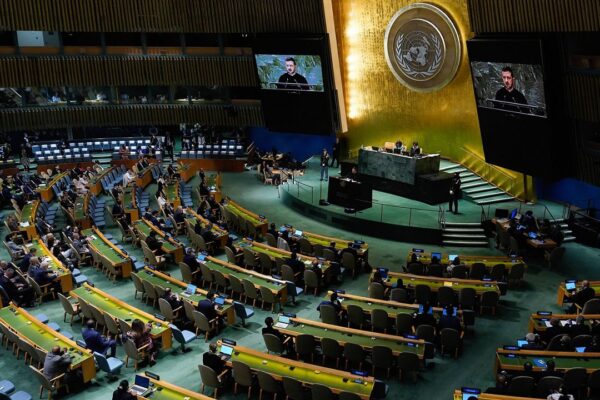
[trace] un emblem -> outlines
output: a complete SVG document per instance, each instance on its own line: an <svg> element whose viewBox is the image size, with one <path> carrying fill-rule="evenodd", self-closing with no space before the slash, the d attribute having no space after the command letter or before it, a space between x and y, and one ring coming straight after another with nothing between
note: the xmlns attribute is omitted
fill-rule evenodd
<svg viewBox="0 0 600 400"><path fill-rule="evenodd" d="M384 51L387 63L394 76L404 85L410 89L419 92L429 92L441 89L453 79L459 67L461 56L461 40L456 27L453 22L445 12L436 6L425 3L414 3L398 11L390 21L386 30L384 45Z"/></svg>

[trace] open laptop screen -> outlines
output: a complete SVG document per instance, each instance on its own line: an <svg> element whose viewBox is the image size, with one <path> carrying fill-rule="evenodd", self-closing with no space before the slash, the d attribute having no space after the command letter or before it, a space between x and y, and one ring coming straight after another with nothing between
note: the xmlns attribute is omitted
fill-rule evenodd
<svg viewBox="0 0 600 400"><path fill-rule="evenodd" d="M219 296L215 298L215 303L218 305L224 305L225 301L225 299L224 298Z"/></svg>
<svg viewBox="0 0 600 400"><path fill-rule="evenodd" d="M227 346L225 345L221 345L220 353L230 356L231 355L233 351L233 347Z"/></svg>
<svg viewBox="0 0 600 400"><path fill-rule="evenodd" d="M197 290L197 286L192 284L188 284L187 288L186 288L185 292L189 294L195 294L196 290Z"/></svg>
<svg viewBox="0 0 600 400"><path fill-rule="evenodd" d="M139 375L136 375L134 384L137 386L145 388L148 388L150 383L150 379L147 377Z"/></svg>

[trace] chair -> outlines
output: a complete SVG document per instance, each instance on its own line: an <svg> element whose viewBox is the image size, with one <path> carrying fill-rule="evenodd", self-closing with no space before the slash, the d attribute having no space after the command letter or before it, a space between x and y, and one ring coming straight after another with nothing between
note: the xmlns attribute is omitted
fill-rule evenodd
<svg viewBox="0 0 600 400"><path fill-rule="evenodd" d="M246 279L242 279L242 283L244 290L245 299L246 303L248 302L248 298L252 299L252 305L254 308L256 304L256 300L259 299L259 293L258 291L252 282Z"/></svg>
<svg viewBox="0 0 600 400"><path fill-rule="evenodd" d="M330 388L327 386L320 384L313 384L311 388L311 393L312 399L325 400L333 400L334 396Z"/></svg>
<svg viewBox="0 0 600 400"><path fill-rule="evenodd" d="M204 394L205 385L214 389L213 397L216 398L218 397L218 390L223 388L224 382L221 378L227 371L226 369L220 376L211 368L207 366L203 365L198 365L198 367L202 383L201 388L201 393Z"/></svg>
<svg viewBox="0 0 600 400"><path fill-rule="evenodd" d="M322 364L325 365L327 357L328 358L334 359L336 363L336 368L339 368L339 360L342 355L343 349L337 341L333 339L324 337L320 339L321 345L323 359L322 357Z"/></svg>
<svg viewBox="0 0 600 400"><path fill-rule="evenodd" d="M266 240L268 245L272 247L277 247L277 239L271 233L267 233L265 234L265 238Z"/></svg>
<svg viewBox="0 0 600 400"><path fill-rule="evenodd" d="M409 298L407 290L403 288L393 288L390 293L390 300L402 303L408 303Z"/></svg>
<svg viewBox="0 0 600 400"><path fill-rule="evenodd" d="M145 294L145 289L143 283L141 279L136 273L132 273L131 275L134 285L135 289L134 298L137 299L137 294L141 292L141 299L143 302Z"/></svg>
<svg viewBox="0 0 600 400"><path fill-rule="evenodd" d="M50 295L54 299L56 299L56 295L52 286L52 282L44 285L39 285L35 280L28 276L27 277L28 282L33 289L35 294L35 301L39 304L43 303L43 298Z"/></svg>
<svg viewBox="0 0 600 400"><path fill-rule="evenodd" d="M217 319L210 320L202 313L198 311L193 311L193 320L196 327L196 335L198 335L198 332L201 331L205 332L205 342L208 341L208 337L210 333L217 330Z"/></svg>
<svg viewBox="0 0 600 400"><path fill-rule="evenodd" d="M416 335L418 339L422 339L428 342L430 342L435 343L436 333L435 327L428 325L423 324L416 327Z"/></svg>
<svg viewBox="0 0 600 400"><path fill-rule="evenodd" d="M102 327L102 333L104 333L106 329L106 323L104 319L104 314L101 310L94 306L90 305L89 306L92 311L93 316L96 323L96 327L97 329L99 325L100 326Z"/></svg>
<svg viewBox="0 0 600 400"><path fill-rule="evenodd" d="M324 248L323 251L323 258L324 258L328 261L336 261L337 258L336 253L332 250L328 248Z"/></svg>
<svg viewBox="0 0 600 400"><path fill-rule="evenodd" d="M178 264L180 268L182 279L185 283L190 283L195 282L198 271L194 271L193 273L189 265L183 262L179 262Z"/></svg>
<svg viewBox="0 0 600 400"><path fill-rule="evenodd" d="M371 313L371 323L372 331L377 331L385 333L387 332L389 319L388 313L382 309L373 309Z"/></svg>
<svg viewBox="0 0 600 400"><path fill-rule="evenodd" d="M232 363L233 376L235 384L234 387L234 394L237 394L238 385L248 387L247 399L250 399L253 385L254 385L254 381L251 369L249 368L247 364L233 360Z"/></svg>
<svg viewBox="0 0 600 400"><path fill-rule="evenodd" d="M564 382L565 388L567 393L578 394L574 397L581 398L581 394L583 390L586 386L588 378L586 368L580 367L575 368L571 368L565 371L564 378Z"/></svg>
<svg viewBox="0 0 600 400"><path fill-rule="evenodd" d="M244 289L241 280L231 273L229 276L229 286L231 293L231 297L235 299L235 294L238 294L240 301L245 290Z"/></svg>
<svg viewBox="0 0 600 400"><path fill-rule="evenodd" d="M453 289L450 287L445 286L441 286L438 290L438 304L440 307L444 307L449 305L456 304L454 297L455 297L455 293Z"/></svg>
<svg viewBox="0 0 600 400"><path fill-rule="evenodd" d="M541 397L545 398L550 394L556 389L560 388L560 387L564 382L563 378L558 377L554 376L545 376L538 381L536 393L536 397Z"/></svg>
<svg viewBox="0 0 600 400"><path fill-rule="evenodd" d="M358 329L362 329L364 324L364 314L363 309L359 306L353 304L347 305L348 327L358 327Z"/></svg>
<svg viewBox="0 0 600 400"><path fill-rule="evenodd" d="M393 356L392 352L390 348L385 346L375 345L372 349L371 360L372 368L372 372L374 376L376 368L382 368L386 369L386 377L389 378L389 374L393 363Z"/></svg>
<svg viewBox="0 0 600 400"><path fill-rule="evenodd" d="M338 400L359 400L362 398L356 394L352 392L347 392L345 391L338 394Z"/></svg>
<svg viewBox="0 0 600 400"><path fill-rule="evenodd" d="M227 257L228 262L239 266L242 255L238 255L236 256L232 249L230 247L226 246L225 248L225 252Z"/></svg>
<svg viewBox="0 0 600 400"><path fill-rule="evenodd" d="M344 345L343 356L346 361L345 365L345 369L348 370L348 366L350 362L358 364L358 369L361 370L363 363L365 359L365 352L361 345L349 342L348 342Z"/></svg>
<svg viewBox="0 0 600 400"><path fill-rule="evenodd" d="M72 304L67 297L60 293L58 293L58 296L64 311L63 322L66 322L66 317L68 313L70 316L70 325L72 326L73 321L75 316L81 317L81 310L77 304Z"/></svg>
<svg viewBox="0 0 600 400"><path fill-rule="evenodd" d="M559 269L560 267L561 261L565 253L566 249L563 247L555 247L550 253L546 253L545 258L547 262L550 269Z"/></svg>
<svg viewBox="0 0 600 400"><path fill-rule="evenodd" d="M376 299L384 299L385 287L381 284L377 282L371 282L369 286L369 288L368 297Z"/></svg>
<svg viewBox="0 0 600 400"><path fill-rule="evenodd" d="M29 367L34 373L37 379L40 384L40 398L43 394L44 389L48 391L48 400L51 400L53 396L63 384L62 381L65 376L64 373L57 376L50 380L43 374L43 370L39 370L31 365ZM64 383L67 393L69 393L69 386Z"/></svg>
<svg viewBox="0 0 600 400"><path fill-rule="evenodd" d="M134 361L134 365L136 372L138 369L138 363L144 360L147 356L146 348L147 350L149 343L139 348L137 348L136 344L130 339L126 339L123 344L124 349L126 354L125 366L128 367L128 362L130 358Z"/></svg>
<svg viewBox="0 0 600 400"><path fill-rule="evenodd" d="M256 371L260 389L259 400L262 400L263 391L270 393L274 395L274 400L277 398L277 394L282 392L282 388L272 375L269 374L262 371Z"/></svg>
<svg viewBox="0 0 600 400"><path fill-rule="evenodd" d="M152 301L152 307L156 307L156 304L158 299L158 295L155 287L151 282L144 280L142 280L143 285L145 294L146 294L146 303L147 305L149 301Z"/></svg>
<svg viewBox="0 0 600 400"><path fill-rule="evenodd" d="M85 320L94 319L94 315L90 305L85 301L80 298L78 303L81 310L81 314L83 315L82 321Z"/></svg>
<svg viewBox="0 0 600 400"><path fill-rule="evenodd" d="M295 337L295 350L298 361L302 357L310 354L311 362L312 364L314 361L314 355L316 347L316 342L314 336L307 334L301 334Z"/></svg>
<svg viewBox="0 0 600 400"><path fill-rule="evenodd" d="M485 277L487 270L485 265L486 264L477 262L472 264L470 269L469 278L473 280L481 280Z"/></svg>
<svg viewBox="0 0 600 400"><path fill-rule="evenodd" d="M597 299L591 299L586 302L581 312L583 314L600 314L600 299L595 298Z"/></svg>
<svg viewBox="0 0 600 400"><path fill-rule="evenodd" d="M426 285L421 284L417 284L415 287L415 302L419 304L424 304L428 302L429 302L431 291L430 287Z"/></svg>
<svg viewBox="0 0 600 400"><path fill-rule="evenodd" d="M267 348L267 353L274 353L280 355L284 353L285 349L283 343L279 337L275 335L271 334L263 334L263 339Z"/></svg>
<svg viewBox="0 0 600 400"><path fill-rule="evenodd" d="M181 330L173 324L169 324L170 329L171 328L174 339L182 346L180 348L183 353L185 353L192 350L185 347L185 345L194 341L197 337L193 332L185 330Z"/></svg>
<svg viewBox="0 0 600 400"><path fill-rule="evenodd" d="M97 364L100 370L104 371L108 376L109 380L112 378L116 379L116 375L120 374L120 371L124 364L122 361L114 357L108 357L108 358L104 355L98 352L94 352L94 357Z"/></svg>
<svg viewBox="0 0 600 400"><path fill-rule="evenodd" d="M588 397L591 397L592 394L599 391L600 389L600 369L596 369L598 370L595 370L589 375L588 380Z"/></svg>
<svg viewBox="0 0 600 400"><path fill-rule="evenodd" d="M407 352L403 352L398 355L397 360L397 364L399 371L399 378L402 380L403 375L406 373L410 373L412 377L413 383L416 383L417 376L420 366L419 356L415 353Z"/></svg>
<svg viewBox="0 0 600 400"><path fill-rule="evenodd" d="M508 276L507 278L509 283L511 282L515 282L516 284L520 284L524 275L525 267L523 263L515 263L517 264L513 264L509 271Z"/></svg>
<svg viewBox="0 0 600 400"><path fill-rule="evenodd" d="M323 257L323 249L325 248L323 245L319 244L313 244L313 253L315 257Z"/></svg>
<svg viewBox="0 0 600 400"><path fill-rule="evenodd" d="M453 352L456 359L458 357L458 353L460 346L460 335L458 331L454 329L449 328L445 328L440 331L440 337L441 353L442 357L446 351Z"/></svg>
<svg viewBox="0 0 600 400"><path fill-rule="evenodd" d="M306 400L305 390L303 384L299 381L295 379L285 376L282 377L283 388L286 395L286 399L293 400Z"/></svg>
<svg viewBox="0 0 600 400"><path fill-rule="evenodd" d="M107 331L115 337L119 337L118 336L120 332L118 324L112 316L108 314L104 314L104 320ZM127 332L122 332L125 333Z"/></svg>
<svg viewBox="0 0 600 400"><path fill-rule="evenodd" d="M318 296L317 295L320 289L320 285L318 277L315 272L309 269L304 270L305 291L307 292L309 287L314 289L314 296Z"/></svg>
<svg viewBox="0 0 600 400"><path fill-rule="evenodd" d="M452 268L452 275L451 273L452 278L461 279L466 279L467 277L467 270L465 266L463 265L457 265Z"/></svg>
<svg viewBox="0 0 600 400"><path fill-rule="evenodd" d="M473 288L462 288L459 292L459 300L458 302L462 309L466 309L473 310L475 306L476 302L476 290Z"/></svg>
<svg viewBox="0 0 600 400"><path fill-rule="evenodd" d="M128 322L121 319L118 319L118 323L121 330L121 332L125 333L131 330L131 324Z"/></svg>
<svg viewBox="0 0 600 400"><path fill-rule="evenodd" d="M229 289L229 282L228 280L221 271L216 270L212 271L212 272L216 289L222 293L226 293Z"/></svg>
<svg viewBox="0 0 600 400"><path fill-rule="evenodd" d="M505 271L506 269L505 264L497 264L492 267L490 274L490 278L494 281L503 281L506 272Z"/></svg>
<svg viewBox="0 0 600 400"><path fill-rule="evenodd" d="M586 347L591 345L593 337L590 335L582 334L584 335L578 335L573 338L572 339L572 344L574 348L581 347Z"/></svg>
<svg viewBox="0 0 600 400"><path fill-rule="evenodd" d="M429 276L442 277L444 276L444 266L440 264L431 264L427 266L427 273Z"/></svg>
<svg viewBox="0 0 600 400"><path fill-rule="evenodd" d="M271 304L271 312L275 312L275 305L279 305L281 309L281 305L275 294L268 288L261 286L260 285L259 289L262 300L262 302L263 308L265 304Z"/></svg>
<svg viewBox="0 0 600 400"><path fill-rule="evenodd" d="M355 256L351 252L347 251L343 251L345 252L342 252L341 265L344 269L347 269L351 271L353 278L355 278L358 272L358 268Z"/></svg>
<svg viewBox="0 0 600 400"><path fill-rule="evenodd" d="M407 269L408 273L415 275L425 275L425 267L422 263L418 262L414 263L410 263L407 265Z"/></svg>
<svg viewBox="0 0 600 400"><path fill-rule="evenodd" d="M243 259L245 267L254 270L259 264L258 258L255 253L251 250L247 248L243 248Z"/></svg>
<svg viewBox="0 0 600 400"><path fill-rule="evenodd" d="M173 309L171 305L167 300L163 298L159 298L158 301L159 309L161 314L167 321L172 323L174 321L180 319L180 311L182 310L182 306L180 306L175 309Z"/></svg>
<svg viewBox="0 0 600 400"><path fill-rule="evenodd" d="M210 290L215 282L213 271L209 269L207 265L203 263L200 263L200 269L202 276L203 286L207 284L207 282L209 286L209 290Z"/></svg>
<svg viewBox="0 0 600 400"><path fill-rule="evenodd" d="M281 275L281 279L286 281L297 282L300 274L301 273L295 274L293 270L289 265L284 264L280 266Z"/></svg>
<svg viewBox="0 0 600 400"><path fill-rule="evenodd" d="M403 313L399 313L396 315L395 326L397 335L412 334L413 332L413 319L411 314Z"/></svg>
<svg viewBox="0 0 600 400"><path fill-rule="evenodd" d="M235 301L233 303L236 316L242 320L242 326L245 327L245 320L253 316L255 312L251 309L244 306L245 305L239 302Z"/></svg>
<svg viewBox="0 0 600 400"><path fill-rule="evenodd" d="M334 306L329 304L322 304L319 308L321 321L324 323L333 325L337 325L339 321L338 316L338 315Z"/></svg>
<svg viewBox="0 0 600 400"><path fill-rule="evenodd" d="M507 389L507 394L509 395L523 397L529 397L533 396L535 387L535 378L528 376L517 376L511 379L510 384Z"/></svg>
<svg viewBox="0 0 600 400"><path fill-rule="evenodd" d="M499 295L497 292L493 291L486 291L481 295L480 306L480 314L483 313L483 308L488 308L492 309L492 314L495 315L499 299Z"/></svg>

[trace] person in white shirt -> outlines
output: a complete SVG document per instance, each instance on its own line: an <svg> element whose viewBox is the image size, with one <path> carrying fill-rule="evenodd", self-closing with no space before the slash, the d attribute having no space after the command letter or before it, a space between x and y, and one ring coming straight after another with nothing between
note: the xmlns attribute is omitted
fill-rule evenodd
<svg viewBox="0 0 600 400"><path fill-rule="evenodd" d="M161 209L164 207L167 202L167 200L165 199L163 194L162 193L158 196L157 201Z"/></svg>
<svg viewBox="0 0 600 400"><path fill-rule="evenodd" d="M123 186L126 187L132 182L134 181L136 177L133 171L132 170L128 170L123 176Z"/></svg>

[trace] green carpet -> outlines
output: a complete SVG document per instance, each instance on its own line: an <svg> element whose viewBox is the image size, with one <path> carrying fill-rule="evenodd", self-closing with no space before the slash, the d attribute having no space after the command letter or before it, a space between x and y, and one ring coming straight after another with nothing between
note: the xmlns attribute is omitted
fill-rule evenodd
<svg viewBox="0 0 600 400"><path fill-rule="evenodd" d="M503 297L497 315L480 317L466 335L462 354L458 360L436 356L429 368L421 373L418 383L399 383L394 377L386 382L390 384L389 399L450 399L455 387L466 386L486 388L492 384L495 349L504 344L511 344L526 333L528 314L541 309L560 311L555 304L556 290L559 281L566 278L581 278L600 279L595 269L600 259L600 251L574 243L566 244L567 251L560 271L549 271L538 261L530 261L522 287L511 290ZM344 238L366 240L370 246L370 263L375 266L385 266L395 271L400 270L410 248L424 246L370 237L356 233L343 232L327 225L313 221L283 205L276 188L258 181L254 171L236 174L226 173L223 177L223 192L244 206L266 216L269 220L279 224L288 223L305 230ZM202 340L197 340L189 346L194 350L186 354L161 351L158 363L150 369L168 381L195 391L200 389L200 378L197 366L208 344ZM3 347L0 351L0 379L11 379L18 389L27 391L35 397L39 386L21 358L19 361ZM258 310L244 329L240 325L227 327L220 336L234 339L241 345L261 350L265 348L260 332L265 317L272 313ZM130 280L112 283L91 267L83 267L82 272L100 288L131 304L149 312L157 312L134 298L133 284ZM106 381L104 373L99 372L97 378L82 392L65 396L70 399L109 399L118 383ZM64 329L73 332L76 338L81 338L81 325L75 323L72 327L63 322L63 311L58 301L49 301L30 311L34 314L43 312ZM286 311L294 312L303 318L318 319L316 307L321 300L310 295L302 295L297 306L286 307ZM367 276L363 274L356 280L346 279L339 287L356 294L367 295ZM499 254L495 249L462 249L427 246L426 250L468 254ZM245 398L245 394L233 395L232 385L228 385L220 399ZM479 207L470 208L464 203L463 213L478 220L480 213ZM125 244L126 251L142 260L141 249ZM132 367L121 370L121 377L132 381L135 373ZM102 230L120 239L120 233L115 227ZM178 268L173 265L168 270L174 277L181 277ZM124 360L124 350L119 346L116 356ZM0 254L5 259L9 258L3 247ZM148 190L153 194L156 186L151 185ZM3 236L8 233L2 224ZM64 217L57 222L64 225ZM180 237L186 244L187 239Z"/></svg>

